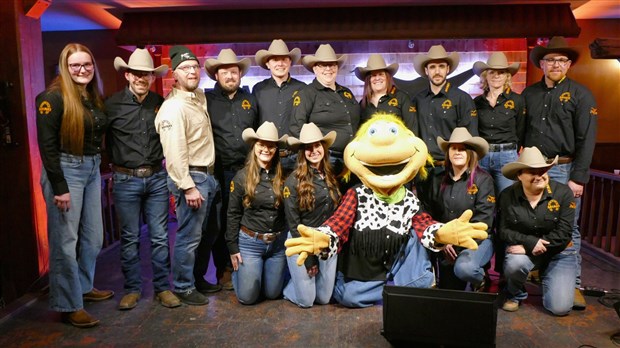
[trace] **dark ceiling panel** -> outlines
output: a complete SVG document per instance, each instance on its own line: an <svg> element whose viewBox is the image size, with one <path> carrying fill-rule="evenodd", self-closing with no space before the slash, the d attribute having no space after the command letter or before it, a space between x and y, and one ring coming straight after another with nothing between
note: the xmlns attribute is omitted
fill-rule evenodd
<svg viewBox="0 0 620 348"><path fill-rule="evenodd" d="M125 12L117 38L118 45L225 43L232 42L268 42L275 38L294 41L430 39L550 37L556 35L576 38L580 31L569 4L537 4L531 5L411 6L383 7L283 9L180 11L170 12Z"/></svg>

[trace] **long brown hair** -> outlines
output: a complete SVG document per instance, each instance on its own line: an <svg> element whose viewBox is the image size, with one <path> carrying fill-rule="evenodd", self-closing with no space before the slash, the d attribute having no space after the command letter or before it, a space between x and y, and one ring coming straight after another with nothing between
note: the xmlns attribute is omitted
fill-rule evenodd
<svg viewBox="0 0 620 348"><path fill-rule="evenodd" d="M91 122L92 115L84 106L81 99L85 97L99 109L103 109L104 105L101 92L102 88L95 60L91 51L84 45L77 43L69 43L63 49L60 55L58 64L59 74L52 82L47 91L59 91L62 97L63 103L63 114L60 133L62 148L68 150L71 154L79 155L83 154L84 132L84 126L85 118L89 118ZM77 84L73 81L71 73L68 66L68 57L77 52L85 52L90 55L93 65L93 78L85 88L86 95L83 95L81 90Z"/></svg>
<svg viewBox="0 0 620 348"><path fill-rule="evenodd" d="M313 211L315 208L315 188L313 182L314 173L305 156L305 148L302 144L298 152L296 169L293 174L298 181L297 188L297 202L300 211ZM324 151L324 155L320 165L324 172L326 182L330 196L335 206L337 206L340 200L340 194L337 181L329 160L329 151L324 142L320 142Z"/></svg>
<svg viewBox="0 0 620 348"><path fill-rule="evenodd" d="M466 146L465 150L467 154L468 158L467 166L470 173L469 180L468 178L467 188L470 188L474 183L476 172L480 169L478 166L479 161L477 152L470 148L471 147ZM449 150L452 144L449 144L447 151L446 150L445 163L446 172L441 185L441 189L442 193L447 184L452 180L451 175L453 173L453 167L451 161L450 162Z"/></svg>
<svg viewBox="0 0 620 348"><path fill-rule="evenodd" d="M254 142L251 147L246 159L244 169L246 173L245 184L245 194L243 198L243 206L248 209L255 197L255 191L256 187L260 181L260 172L261 168L258 161L255 151L256 142ZM279 208L281 205L283 200L282 193L282 189L284 182L283 171L281 167L279 155L276 148L276 152L271 161L271 170L275 170L275 175L272 186L275 196L275 200L274 204L275 208Z"/></svg>
<svg viewBox="0 0 620 348"><path fill-rule="evenodd" d="M372 97L372 93L373 93L370 80L371 78L372 72L368 72L366 75L364 80L363 97L361 101L361 106L366 108L367 103ZM387 93L390 93L394 86L394 81L392 75L387 70L383 70L386 76L386 81Z"/></svg>

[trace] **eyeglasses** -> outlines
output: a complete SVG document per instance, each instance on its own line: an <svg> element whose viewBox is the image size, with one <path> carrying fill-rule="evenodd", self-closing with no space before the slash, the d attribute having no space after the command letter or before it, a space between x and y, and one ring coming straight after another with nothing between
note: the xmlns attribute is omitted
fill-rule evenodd
<svg viewBox="0 0 620 348"><path fill-rule="evenodd" d="M270 151L268 152L274 151L278 147L274 144L267 144L259 142L258 143L257 141L256 146L260 151Z"/></svg>
<svg viewBox="0 0 620 348"><path fill-rule="evenodd" d="M86 72L90 72L94 69L94 65L92 62L88 62L86 63L80 64L76 63L72 64L68 64L69 69L74 73L79 73L83 67Z"/></svg>
<svg viewBox="0 0 620 348"><path fill-rule="evenodd" d="M317 63L315 66L321 69L325 70L329 68L334 69L336 69L338 65L337 64L336 62L319 62L321 63Z"/></svg>
<svg viewBox="0 0 620 348"><path fill-rule="evenodd" d="M542 60L545 61L547 65L552 66L556 63L561 66L564 66L571 60L567 58L548 58Z"/></svg>
<svg viewBox="0 0 620 348"><path fill-rule="evenodd" d="M191 72L194 70L199 72L200 70L200 66L198 65L188 65L184 66L180 66L176 68L186 73L190 73Z"/></svg>

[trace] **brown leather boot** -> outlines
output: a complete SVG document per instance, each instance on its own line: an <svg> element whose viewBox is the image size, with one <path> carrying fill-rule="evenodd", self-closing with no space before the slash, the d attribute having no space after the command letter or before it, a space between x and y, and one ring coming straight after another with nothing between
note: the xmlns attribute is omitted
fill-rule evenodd
<svg viewBox="0 0 620 348"><path fill-rule="evenodd" d="M169 308L173 308L181 306L181 302L177 296L171 291L170 290L166 290L156 294L156 299L160 302L162 306Z"/></svg>
<svg viewBox="0 0 620 348"><path fill-rule="evenodd" d="M86 301L96 302L106 300L111 298L114 296L114 292L110 290L99 290L95 288L94 288L89 292L83 295L83 300Z"/></svg>
<svg viewBox="0 0 620 348"><path fill-rule="evenodd" d="M74 326L80 328L88 328L93 327L99 324L99 320L94 317L87 312L83 308L74 312L62 312L61 317L63 322L69 323Z"/></svg>
<svg viewBox="0 0 620 348"><path fill-rule="evenodd" d="M135 308L137 305L137 303L140 298L140 293L129 293L125 295L124 295L120 302L119 301L118 309L123 310L127 310Z"/></svg>

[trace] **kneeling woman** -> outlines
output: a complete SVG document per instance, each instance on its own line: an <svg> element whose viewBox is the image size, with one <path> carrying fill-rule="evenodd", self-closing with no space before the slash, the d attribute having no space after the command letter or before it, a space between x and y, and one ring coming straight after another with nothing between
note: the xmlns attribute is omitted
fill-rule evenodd
<svg viewBox="0 0 620 348"><path fill-rule="evenodd" d="M318 227L332 215L336 208L340 198L337 181L329 162L329 148L333 143L336 137L336 132L332 131L323 136L319 128L313 123L309 123L302 126L299 139L288 137L288 144L294 150L298 148L297 165L296 169L288 178L283 191L286 217L290 229L289 238L296 238L301 236L296 227L300 224L308 226ZM298 254L287 258L288 267L291 275L291 280L284 289L284 297L299 306L305 308L311 307L314 303L327 304L332 296L336 272L337 258L333 257L326 260L319 260L317 256L311 255L306 259L303 268L297 265Z"/></svg>
<svg viewBox="0 0 620 348"><path fill-rule="evenodd" d="M465 210L469 209L473 211L472 222L485 222L489 228L493 226L495 203L494 183L492 177L478 166L478 159L484 157L488 151L489 145L482 137L472 137L466 128L459 127L454 129L449 140L445 140L440 137L437 138L438 145L446 154L446 167L445 176L441 184L440 195L442 210L438 220L442 222L447 222L459 217ZM440 263L440 275L439 287L446 288L464 290L468 281L474 291L484 288L484 266L490 261L493 254L493 243L491 237L481 241L477 241L479 245L477 250L467 249L446 245Z"/></svg>
<svg viewBox="0 0 620 348"><path fill-rule="evenodd" d="M229 251L233 268L233 284L238 301L243 304L253 304L258 300L262 290L267 299L276 299L281 295L286 265L284 242L286 238L284 210L282 191L284 181L278 153L278 143L284 146L287 136L278 139L278 131L272 122L265 122L255 131L250 128L243 130L242 139L251 146L244 168L237 172L231 183L228 210L228 225L225 237Z"/></svg>

